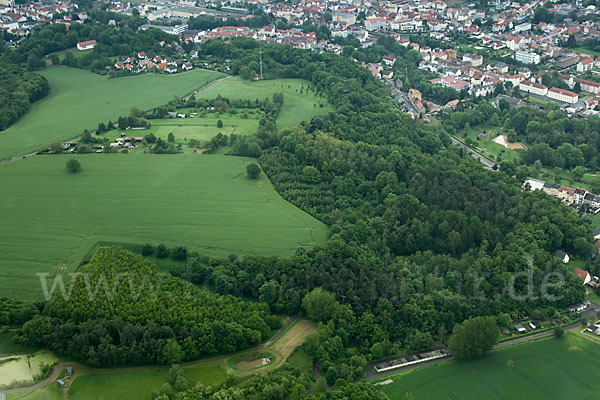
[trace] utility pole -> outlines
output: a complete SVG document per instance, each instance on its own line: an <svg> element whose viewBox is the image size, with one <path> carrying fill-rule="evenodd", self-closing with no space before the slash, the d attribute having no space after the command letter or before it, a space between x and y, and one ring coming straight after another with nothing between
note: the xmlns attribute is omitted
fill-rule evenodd
<svg viewBox="0 0 600 400"><path fill-rule="evenodd" d="M262 55L262 51L259 51L259 56L260 62L259 60L260 72L260 80L263 80L263 68Z"/></svg>

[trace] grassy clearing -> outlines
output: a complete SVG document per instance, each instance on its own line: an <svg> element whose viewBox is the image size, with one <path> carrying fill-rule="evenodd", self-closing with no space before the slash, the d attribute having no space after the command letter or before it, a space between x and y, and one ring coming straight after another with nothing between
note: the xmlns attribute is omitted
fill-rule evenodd
<svg viewBox="0 0 600 400"><path fill-rule="evenodd" d="M7 400L63 400L63 394L62 390L57 383L53 383L44 387L33 390L28 391L9 394L7 396Z"/></svg>
<svg viewBox="0 0 600 400"><path fill-rule="evenodd" d="M595 57L600 56L600 52L592 50L587 49L582 47L578 47L576 48L572 48L571 50L576 52L588 54L588 55L593 56Z"/></svg>
<svg viewBox="0 0 600 400"><path fill-rule="evenodd" d="M308 335L314 332L317 332L318 328L316 324L307 320L301 320L296 323L288 330L276 341L269 348L281 354L284 360L288 358L296 348L303 343Z"/></svg>
<svg viewBox="0 0 600 400"><path fill-rule="evenodd" d="M168 379L168 368L163 369L121 372L102 372L85 374L74 379L72 384L68 391L67 399L76 400L85 400L89 399L102 400L122 399L135 400L147 400L151 398L152 391L160 388Z"/></svg>
<svg viewBox="0 0 600 400"><path fill-rule="evenodd" d="M503 133L500 128L486 125L472 127L467 135L476 145L476 150L485 156L495 161L498 156L500 156L502 160L515 162L521 159L521 155L518 153L523 150L518 150L518 151L509 149L493 141L496 136ZM488 138L477 139L477 132L482 132L485 130L488 134ZM461 131L457 138L463 142L467 139L464 136L464 131Z"/></svg>
<svg viewBox="0 0 600 400"><path fill-rule="evenodd" d="M136 131L127 131L125 134L133 136L145 136L151 132L157 137L167 140L169 133L173 133L176 143L181 143L185 145L187 141L193 139L198 140L202 143L207 142L219 133L226 135L234 134L241 135L250 135L256 133L259 123L258 115L254 114L250 114L248 119L241 118L240 114L233 115L226 113L214 113L208 114L203 117L167 119L150 119L151 126L149 129ZM123 130L116 129L100 135L99 137L107 137L110 139L118 138ZM217 127L218 119L224 123L222 128Z"/></svg>
<svg viewBox="0 0 600 400"><path fill-rule="evenodd" d="M0 160L48 148L51 143L71 139L81 134L84 129L96 129L99 122L116 121L120 115L128 115L133 105L141 109L148 109L166 103L175 96L183 96L222 76L219 72L195 70L184 73L172 75L148 74L112 79L79 69L57 66L41 71L50 83L51 91L48 96L32 105L31 110L18 121L0 134Z"/></svg>
<svg viewBox="0 0 600 400"><path fill-rule="evenodd" d="M219 95L229 98L236 99L254 100L255 98L263 99L267 97L272 98L273 93L280 92L284 94L284 104L277 120L277 124L280 129L294 127L303 121L309 121L313 116L325 113L332 110L325 99L315 96L312 92L306 93L308 82L297 79L281 79L257 81L247 81L243 80L239 77L234 77L215 84L207 88L198 94L197 97L210 99L215 98ZM304 94L299 92L304 85ZM319 107L319 103L323 103L324 107Z"/></svg>
<svg viewBox="0 0 600 400"><path fill-rule="evenodd" d="M245 158L188 154L172 155L158 155L137 152L126 154L53 155L32 157L3 165L0 169L0 185L3 189L0 204L0 284L3 295L39 299L42 294L38 272L52 275L72 271L97 242L177 245L183 245L208 255L251 254L288 254L300 247L312 247L325 241L327 229L325 225L282 199L263 173L259 181L247 179L244 168L252 160ZM82 163L82 171L75 175L66 172L65 164L72 156Z"/></svg>
<svg viewBox="0 0 600 400"><path fill-rule="evenodd" d="M560 399L564 398L595 399L600 388L600 370L594 367L600 354L600 346L590 340L569 332L562 340L552 338L521 344L494 351L484 359L468 362L450 361L405 372L391 377L394 383L381 387L392 399L480 399L486 398L513 399L530 399L539 398Z"/></svg>

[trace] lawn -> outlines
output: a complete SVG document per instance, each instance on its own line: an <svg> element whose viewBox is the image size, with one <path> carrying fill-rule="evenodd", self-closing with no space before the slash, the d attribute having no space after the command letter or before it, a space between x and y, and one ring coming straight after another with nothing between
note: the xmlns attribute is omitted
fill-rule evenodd
<svg viewBox="0 0 600 400"><path fill-rule="evenodd" d="M263 99L267 97L272 98L273 93L280 92L284 94L284 105L277 119L278 128L289 128L297 126L301 121L309 121L313 116L332 111L326 100L315 96L313 92L307 93L308 82L298 79L281 79L257 81L250 81L242 80L239 76L216 83L197 94L197 97L213 99L219 95L229 98L254 100L255 99ZM304 93L299 93L304 85ZM319 107L319 103L323 103L324 107Z"/></svg>
<svg viewBox="0 0 600 400"><path fill-rule="evenodd" d="M63 400L62 390L57 383L53 383L44 387L33 390L8 394L7 397L8 400Z"/></svg>
<svg viewBox="0 0 600 400"><path fill-rule="evenodd" d="M572 48L571 50L576 52L588 54L588 55L596 57L600 56L600 52L592 50L587 49L582 47L578 47L576 48Z"/></svg>
<svg viewBox="0 0 600 400"><path fill-rule="evenodd" d="M535 177L539 177L539 179L561 185L563 185L574 188L583 188L591 191L593 184L598 182L598 177L595 173L585 174L581 181L577 181L573 176L570 171L561 169L555 169L542 168L539 174L534 173Z"/></svg>
<svg viewBox="0 0 600 400"><path fill-rule="evenodd" d="M76 377L68 391L68 400L86 400L90 399L99 400L124 399L131 400L148 400L152 398L151 395L152 391L159 389L168 379L168 368L160 369L120 372L103 371L96 373L91 373Z"/></svg>
<svg viewBox="0 0 600 400"><path fill-rule="evenodd" d="M184 143L192 139L196 139L203 143L207 142L219 133L229 135L233 133L239 135L250 135L256 133L259 124L258 115L250 115L248 119L241 118L240 114L234 115L226 113L220 114L216 113L212 114L208 114L203 117L168 119L151 119L151 129L140 131L140 135L145 135L152 131L156 136L161 138L166 141L169 133L173 133L177 142ZM224 123L222 128L217 127L218 119ZM117 134L122 131L118 130ZM107 135L111 135L110 131Z"/></svg>
<svg viewBox="0 0 600 400"><path fill-rule="evenodd" d="M0 287L4 296L40 299L43 295L37 273L49 273L51 277L60 272L72 272L98 242L116 243L182 245L207 255L252 254L288 255L300 247L308 248L324 243L327 232L326 226L281 198L263 173L259 181L247 179L244 167L253 160L247 158L192 154L158 155L134 152L127 154L50 155L37 156L9 163L0 167L0 187L4 188L0 201ZM82 163L82 171L76 174L67 173L65 164L72 156Z"/></svg>
<svg viewBox="0 0 600 400"><path fill-rule="evenodd" d="M48 148L51 143L71 139L83 133L84 129L95 129L100 122L116 121L120 115L128 115L131 108L135 106L141 109L149 109L166 103L174 97L188 94L223 75L217 72L196 69L188 72L172 75L163 75L151 73L134 76L112 79L83 70L57 66L39 72L48 79L51 89L50 94L45 98L33 104L30 110L19 121L0 133L0 160Z"/></svg>
<svg viewBox="0 0 600 400"><path fill-rule="evenodd" d="M467 362L450 361L430 366L422 367L392 376L393 383L381 387L393 399L541 399L596 399L600 384L600 371L595 366L600 355L600 346L591 340L569 332L562 340L551 338L521 344L494 351L484 359Z"/></svg>
<svg viewBox="0 0 600 400"><path fill-rule="evenodd" d="M467 136L469 138L476 144L475 150L494 161L496 161L496 158L499 154L503 160L517 162L521 157L518 151L512 150L505 147L504 146L493 141L496 136L503 133L500 128L487 125L482 125L480 126L472 127ZM485 130L490 137L478 139L477 134L478 132L482 132ZM465 143L464 131L461 131L460 134L456 135L459 140Z"/></svg>

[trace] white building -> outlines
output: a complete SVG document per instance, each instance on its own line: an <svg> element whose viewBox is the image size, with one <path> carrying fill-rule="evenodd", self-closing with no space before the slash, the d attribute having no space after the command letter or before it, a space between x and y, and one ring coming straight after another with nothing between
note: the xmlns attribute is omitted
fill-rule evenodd
<svg viewBox="0 0 600 400"><path fill-rule="evenodd" d="M548 89L545 85L530 81L526 81L519 82L519 89L526 92L537 95L542 96L546 96L548 93Z"/></svg>
<svg viewBox="0 0 600 400"><path fill-rule="evenodd" d="M365 27L367 31L373 31L383 29L386 27L386 19L383 17L372 17L374 18L370 18L365 21Z"/></svg>
<svg viewBox="0 0 600 400"><path fill-rule="evenodd" d="M571 104L575 104L578 100L578 96L576 93L566 90L554 87L555 88L548 89L547 96L549 98L563 102Z"/></svg>
<svg viewBox="0 0 600 400"><path fill-rule="evenodd" d="M79 51L83 51L93 49L97 43L96 40L88 40L90 41L86 41L77 43L77 48Z"/></svg>
<svg viewBox="0 0 600 400"><path fill-rule="evenodd" d="M515 54L515 59L520 62L528 64L539 64L541 60L541 58L539 54L530 51L524 50L517 50Z"/></svg>
<svg viewBox="0 0 600 400"><path fill-rule="evenodd" d="M594 59L591 57L586 57L588 58L583 58L578 62L577 67L577 71L581 73L591 70L594 68Z"/></svg>

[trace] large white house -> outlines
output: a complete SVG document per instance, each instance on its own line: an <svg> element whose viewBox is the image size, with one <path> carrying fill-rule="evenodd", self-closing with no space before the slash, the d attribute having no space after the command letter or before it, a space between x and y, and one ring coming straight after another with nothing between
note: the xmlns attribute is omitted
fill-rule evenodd
<svg viewBox="0 0 600 400"><path fill-rule="evenodd" d="M548 90L547 97L556 100L567 103L572 104L576 103L578 100L578 96L576 93L566 90L554 87L549 89Z"/></svg>
<svg viewBox="0 0 600 400"><path fill-rule="evenodd" d="M77 48L79 51L83 51L93 49L97 43L96 40L88 40L90 41L85 41L77 43Z"/></svg>
<svg viewBox="0 0 600 400"><path fill-rule="evenodd" d="M515 59L520 62L527 64L539 64L541 60L541 58L539 54L530 51L522 50L517 50L515 54Z"/></svg>

